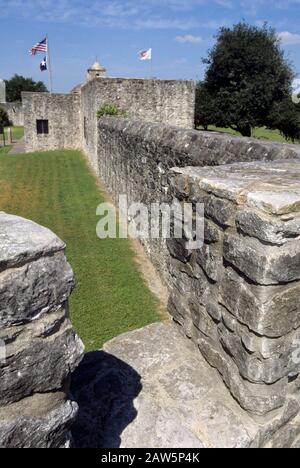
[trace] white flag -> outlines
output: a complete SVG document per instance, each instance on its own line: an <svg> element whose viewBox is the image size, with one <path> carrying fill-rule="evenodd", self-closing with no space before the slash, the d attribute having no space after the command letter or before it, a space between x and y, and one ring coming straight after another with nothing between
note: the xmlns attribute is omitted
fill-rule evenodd
<svg viewBox="0 0 300 468"><path fill-rule="evenodd" d="M152 48L145 50L140 52L139 55L140 60L144 61L145 60L152 60Z"/></svg>

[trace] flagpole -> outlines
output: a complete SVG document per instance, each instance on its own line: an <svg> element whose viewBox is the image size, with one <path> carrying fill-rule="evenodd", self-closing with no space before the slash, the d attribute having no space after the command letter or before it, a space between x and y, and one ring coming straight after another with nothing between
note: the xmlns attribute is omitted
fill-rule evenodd
<svg viewBox="0 0 300 468"><path fill-rule="evenodd" d="M46 35L47 45L47 57L48 67L49 75L50 91L51 95L53 92L53 86L52 69L51 63L50 52L49 41L48 34Z"/></svg>

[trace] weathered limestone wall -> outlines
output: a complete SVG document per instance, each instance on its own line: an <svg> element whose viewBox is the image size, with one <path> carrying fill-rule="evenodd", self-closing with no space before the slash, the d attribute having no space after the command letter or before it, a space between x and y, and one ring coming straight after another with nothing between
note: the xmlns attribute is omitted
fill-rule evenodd
<svg viewBox="0 0 300 468"><path fill-rule="evenodd" d="M142 121L161 122L185 128L194 128L195 98L195 85L194 81L153 80L117 78L97 78L76 89L76 92L69 94L23 93L22 97L23 101L26 151L41 151L55 149L84 149L95 171L97 167L97 111L103 104L114 104L125 110L130 118L141 119ZM49 120L49 135L36 135L36 119L44 119Z"/></svg>
<svg viewBox="0 0 300 468"><path fill-rule="evenodd" d="M51 231L21 218L0 212L0 447L35 448L51 448L68 447L71 443L70 428L77 414L78 406L68 398L69 381L71 372L75 370L83 355L83 345L74 332L68 317L68 298L74 286L73 272L64 255L65 245Z"/></svg>
<svg viewBox="0 0 300 468"><path fill-rule="evenodd" d="M116 78L99 78L91 81L81 88L81 128L86 127L85 137L83 134L83 148L89 159L94 169L98 170L97 159L97 126L98 120L96 116L98 109L105 104L114 104L126 111L129 118L136 120L162 123L189 129L194 128L195 99L195 83L191 81L165 80L136 79Z"/></svg>
<svg viewBox="0 0 300 468"><path fill-rule="evenodd" d="M96 172L116 202L120 194L128 196L129 202L141 202L149 206L152 202L169 201L170 197L169 188L167 177L169 169L176 166L180 167L189 166L213 166L232 163L238 161L271 160L300 157L300 151L298 146L262 142L255 140L224 135L183 129L162 124L156 124L119 118L107 117L100 119L98 125L98 159ZM144 240L144 245L153 263L166 282L170 282L170 274L166 262L169 255L163 240Z"/></svg>
<svg viewBox="0 0 300 468"><path fill-rule="evenodd" d="M13 102L15 103L10 103L0 104L0 107L4 108L6 111L8 115L10 121L13 126L24 126L24 119L23 104L20 102Z"/></svg>
<svg viewBox="0 0 300 468"><path fill-rule="evenodd" d="M169 311L188 337L192 338L209 364L218 370L231 394L232 402L237 401L258 432L252 441L253 446L284 445L291 446L299 435L300 385L300 309L299 305L300 279L300 156L298 147L268 143L208 133L184 130L168 126L111 118L102 118L99 122L98 161L98 174L115 200L122 194L127 194L129 203L142 201L149 207L152 202L169 202L176 198L182 202L205 203L205 244L200 250L188 251L184 240L142 240L153 263L169 287L170 294ZM183 168L172 169L175 165Z"/></svg>
<svg viewBox="0 0 300 468"><path fill-rule="evenodd" d="M0 79L0 104L4 103L5 105L6 101L6 84L4 80Z"/></svg>
<svg viewBox="0 0 300 468"><path fill-rule="evenodd" d="M175 320L184 328L185 332L198 346L202 354L212 366L218 369L231 393L244 409L250 414L272 418L283 418L292 407L296 415L300 408L300 220L300 160L267 163L260 162L236 164L211 168L189 168L171 170L170 181L173 196L182 202L204 203L205 213L205 242L203 248L192 251L186 250L186 240L168 240L168 247L170 254L168 267L172 277L172 284L169 309ZM291 444L300 432L300 423L296 419L285 428L283 443Z"/></svg>
<svg viewBox="0 0 300 468"><path fill-rule="evenodd" d="M60 149L81 149L80 108L80 95L76 93L70 94L29 93L22 93L22 97L24 113L25 141L26 152L42 151ZM49 134L45 135L37 135L36 119L49 121Z"/></svg>

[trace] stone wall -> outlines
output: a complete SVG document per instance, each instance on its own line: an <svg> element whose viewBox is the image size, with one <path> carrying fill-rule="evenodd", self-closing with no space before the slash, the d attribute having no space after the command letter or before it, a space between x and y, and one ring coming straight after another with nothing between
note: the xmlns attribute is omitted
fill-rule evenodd
<svg viewBox="0 0 300 468"><path fill-rule="evenodd" d="M4 108L6 111L8 115L10 121L13 126L24 126L24 117L23 106L21 102L13 102L15 103L10 103L0 104L0 107Z"/></svg>
<svg viewBox="0 0 300 468"><path fill-rule="evenodd" d="M284 419L291 406L298 414L300 407L300 309L299 299L300 289L300 160L285 161L263 162L236 164L214 168L185 168L172 170L170 176L171 193L181 202L204 203L205 213L205 242L202 248L194 251L186 250L186 240L168 240L169 258L168 267L172 277L171 295L169 309L176 322L180 324L188 336L193 339L208 362L219 371L226 385L235 399L250 414L267 417L261 421ZM300 432L300 425L297 419L285 429L285 437L291 444Z"/></svg>
<svg viewBox="0 0 300 468"><path fill-rule="evenodd" d="M0 384L0 448L54 448L71 446L70 428L77 414L78 406L68 396L70 374L78 366L83 354L83 345L74 332L68 317L68 298L74 286L73 273L64 255L65 245L50 231L22 218L0 213Z"/></svg>
<svg viewBox="0 0 300 468"><path fill-rule="evenodd" d="M80 111L80 95L76 93L70 94L29 93L22 93L24 116L25 142L26 152L42 151L60 149L81 149ZM37 135L37 119L42 120L48 120L49 124L49 134L45 135Z"/></svg>
<svg viewBox="0 0 300 468"><path fill-rule="evenodd" d="M128 196L129 202L141 202L149 206L152 202L169 201L170 197L167 176L169 169L176 166L180 167L189 166L213 166L232 163L236 161L271 160L300 157L300 151L298 146L262 142L255 140L208 132L200 132L193 130L187 130L162 124L155 124L119 118L107 117L100 119L98 125L98 158L96 172L117 203L120 194ZM163 240L144 240L144 245L153 263L165 281L169 284L170 274L166 262L168 257L168 253Z"/></svg>
<svg viewBox="0 0 300 468"><path fill-rule="evenodd" d="M22 95L24 111L25 143L27 152L69 148L83 149L88 156L94 169L97 170L97 111L103 104L114 104L125 110L129 117L151 122L162 122L185 128L194 128L195 98L195 83L191 81L157 80L114 78L96 78L83 85L70 94L26 93ZM36 119L49 119L49 135L36 135Z"/></svg>
<svg viewBox="0 0 300 468"><path fill-rule="evenodd" d="M6 84L4 80L0 79L0 104L5 103L6 103Z"/></svg>
<svg viewBox="0 0 300 468"><path fill-rule="evenodd" d="M142 201L149 207L152 202L171 202L175 197L182 202L205 203L205 242L203 248L193 251L186 250L186 240L142 240L148 255L168 286L170 292L169 311L186 335L194 341L209 364L218 370L232 397L232 402L237 401L253 425L259 425L259 437L253 441L254 446L292 444L300 432L298 417L300 406L300 350L300 310L298 302L300 283L300 154L298 146L268 143L217 134L184 130L173 127L106 117L99 120L98 163L98 174L115 200L122 194L127 194L129 203Z"/></svg>
<svg viewBox="0 0 300 468"><path fill-rule="evenodd" d="M158 122L185 128L194 128L195 96L195 83L191 81L159 80L133 79L117 78L102 78L93 80L81 88L81 127L86 126L86 133L83 137L83 149L88 156L94 169L97 170L97 110L104 104L114 104L127 112L128 117L137 120L153 122Z"/></svg>

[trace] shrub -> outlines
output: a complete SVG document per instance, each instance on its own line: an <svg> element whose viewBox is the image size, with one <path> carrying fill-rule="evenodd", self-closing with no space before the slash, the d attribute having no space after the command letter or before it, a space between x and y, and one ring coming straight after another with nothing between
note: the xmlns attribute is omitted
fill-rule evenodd
<svg viewBox="0 0 300 468"><path fill-rule="evenodd" d="M100 118L104 116L109 116L126 117L127 114L125 110L122 109L115 105L111 104L104 104L97 112L97 117Z"/></svg>
<svg viewBox="0 0 300 468"><path fill-rule="evenodd" d="M0 107L0 126L9 126L9 120L8 115L5 109L4 109Z"/></svg>

